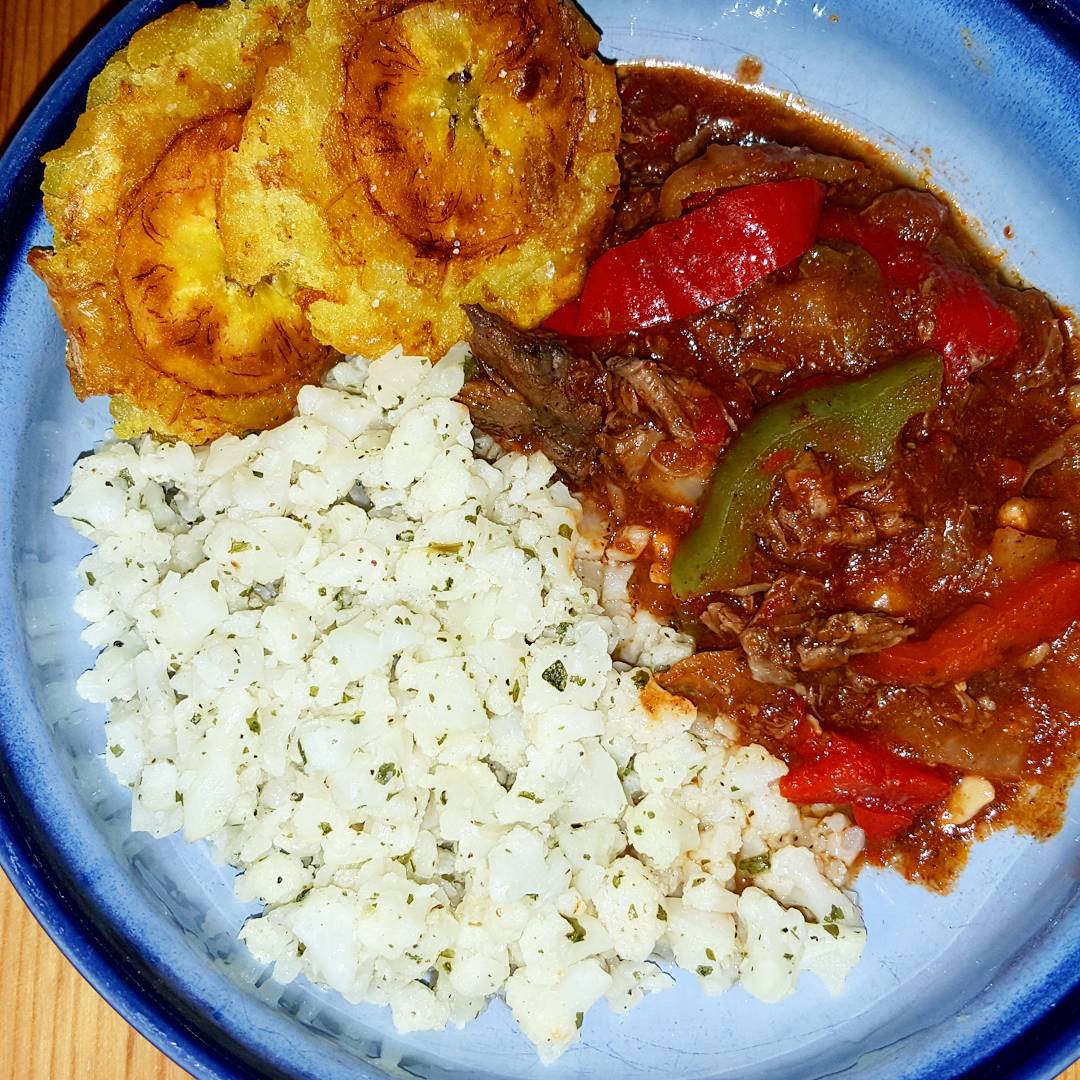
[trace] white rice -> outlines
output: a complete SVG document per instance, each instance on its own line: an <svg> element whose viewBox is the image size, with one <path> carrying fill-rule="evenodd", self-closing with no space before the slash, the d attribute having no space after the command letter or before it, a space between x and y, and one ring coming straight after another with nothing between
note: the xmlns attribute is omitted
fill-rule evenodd
<svg viewBox="0 0 1080 1080"><path fill-rule="evenodd" d="M738 983L766 1002L791 994L801 970L813 971L836 993L865 941L858 908L842 887L863 838L843 815L806 816L776 792L786 767L758 746L738 747L720 725L699 724L691 703L664 693L639 665L665 666L689 653L689 641L627 607L624 570L600 563L610 615L574 569L580 508L543 455L477 455L467 409L455 402L468 350L458 345L436 366L396 351L377 361L349 360L300 394L297 418L274 430L196 449L180 444L110 442L75 465L70 492L56 509L96 546L79 567L84 638L103 651L77 686L82 697L107 706L108 765L133 792L132 829L211 842L217 855L238 868L237 896L266 906L241 932L250 950L285 982L302 973L353 1000L389 1004L399 1031L466 1024L498 993L546 1062L575 1042L588 1010L602 997L620 1012L673 981L660 964L687 969L711 995Z"/></svg>

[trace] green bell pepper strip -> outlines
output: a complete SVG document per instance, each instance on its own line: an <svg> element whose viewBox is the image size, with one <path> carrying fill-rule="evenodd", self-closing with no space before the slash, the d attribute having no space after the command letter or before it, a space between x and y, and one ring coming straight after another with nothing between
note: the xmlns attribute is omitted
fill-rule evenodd
<svg viewBox="0 0 1080 1080"><path fill-rule="evenodd" d="M843 384L815 387L766 407L741 431L720 458L712 478L700 519L679 545L672 564L671 587L676 598L686 599L748 583L755 524L768 505L776 482L777 462L785 463L797 452L810 448L830 455L840 464L868 472L879 471L887 464L902 428L912 416L935 407L940 399L944 367L939 355L924 352Z"/></svg>

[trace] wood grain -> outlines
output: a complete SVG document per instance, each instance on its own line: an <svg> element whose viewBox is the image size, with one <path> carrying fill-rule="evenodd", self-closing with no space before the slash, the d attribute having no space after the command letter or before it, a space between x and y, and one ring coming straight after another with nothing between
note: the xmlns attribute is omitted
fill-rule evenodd
<svg viewBox="0 0 1080 1080"><path fill-rule="evenodd" d="M0 133L6 133L23 115L29 103L36 99L37 91L49 82L47 77L80 39L109 14L118 4L95 0L0 0Z"/></svg>
<svg viewBox="0 0 1080 1080"><path fill-rule="evenodd" d="M0 1030L0 1080L184 1080L188 1075L154 1048L105 1003L64 958L33 919L9 883L0 874L0 956L4 956L4 978L0 980L0 1014L5 1018Z"/></svg>
<svg viewBox="0 0 1080 1080"><path fill-rule="evenodd" d="M8 882L0 874L0 957L4 957L4 976L0 981L0 1080L181 1080L188 1075L169 1061L125 1023L72 968L38 926ZM10 132L76 42L118 5L97 0L0 0L0 141ZM1058 1080L1080 1080L1080 1065L1074 1065Z"/></svg>

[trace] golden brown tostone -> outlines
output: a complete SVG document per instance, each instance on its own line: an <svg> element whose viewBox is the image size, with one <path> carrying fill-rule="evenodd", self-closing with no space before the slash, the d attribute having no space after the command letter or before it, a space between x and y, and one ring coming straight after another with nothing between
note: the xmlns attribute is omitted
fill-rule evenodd
<svg viewBox="0 0 1080 1080"><path fill-rule="evenodd" d="M615 155L621 126L614 71L595 56L598 36L576 7L562 0L456 0L407 0L353 4L338 0L309 0L305 30L290 37L268 64L237 154L225 177L223 228L227 253L239 279L251 285L272 274L293 281L317 337L342 351L377 355L400 341L409 350L436 355L469 332L461 304L480 303L521 325L534 325L578 290L587 257L602 239L619 179Z"/></svg>
<svg viewBox="0 0 1080 1080"><path fill-rule="evenodd" d="M119 434L131 435L147 429L195 442L271 426L289 417L300 385L319 380L335 355L312 337L302 310L278 284L267 280L243 287L229 278L219 227L220 192L225 163L238 145L261 50L279 38L292 6L286 3L235 0L221 9L182 8L142 28L91 84L86 110L67 144L45 157L45 209L54 230L55 249L31 252L30 263L46 283L69 338L68 360L73 386L80 397L111 394Z"/></svg>

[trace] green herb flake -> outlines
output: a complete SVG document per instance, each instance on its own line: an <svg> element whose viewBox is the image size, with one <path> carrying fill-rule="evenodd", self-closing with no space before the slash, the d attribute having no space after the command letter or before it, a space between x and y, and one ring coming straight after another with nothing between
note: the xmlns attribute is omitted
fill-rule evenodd
<svg viewBox="0 0 1080 1080"><path fill-rule="evenodd" d="M110 745L110 751L113 756L118 758L122 756L125 752L123 747L119 745Z"/></svg>
<svg viewBox="0 0 1080 1080"><path fill-rule="evenodd" d="M559 536L567 540L571 540L573 533L573 531L570 525L563 523L565 524L560 525L558 532Z"/></svg>
<svg viewBox="0 0 1080 1080"><path fill-rule="evenodd" d="M713 973L714 967L707 965L701 965L696 968L696 973L701 977L707 977Z"/></svg>
<svg viewBox="0 0 1080 1080"><path fill-rule="evenodd" d="M261 730L261 725L256 713L254 713L246 719L246 725L250 731L255 734L260 734Z"/></svg>
<svg viewBox="0 0 1080 1080"><path fill-rule="evenodd" d="M760 855L741 860L738 862L738 870L742 873L749 876L754 876L768 870L771 864L769 853L765 853Z"/></svg>
<svg viewBox="0 0 1080 1080"><path fill-rule="evenodd" d="M525 790L518 793L519 798L527 799L537 804L541 804L544 800L531 791Z"/></svg>
<svg viewBox="0 0 1080 1080"><path fill-rule="evenodd" d="M633 672L631 679L637 689L643 691L650 681L650 677L649 673L640 669Z"/></svg>
<svg viewBox="0 0 1080 1080"><path fill-rule="evenodd" d="M569 932L565 935L568 940L573 943L579 943L585 940L586 932L577 919L571 916L562 915L562 918L568 923L571 928Z"/></svg>
<svg viewBox="0 0 1080 1080"><path fill-rule="evenodd" d="M320 822L320 827L321 831L324 836L328 835L332 830L331 824L325 821Z"/></svg>
<svg viewBox="0 0 1080 1080"><path fill-rule="evenodd" d="M561 660L557 660L542 672L542 678L553 687L560 692L565 691L568 680L568 674L564 664Z"/></svg>
<svg viewBox="0 0 1080 1080"><path fill-rule="evenodd" d="M577 1030L581 1029L583 1025L584 1013L580 1011L575 1014L575 1025Z"/></svg>
<svg viewBox="0 0 1080 1080"><path fill-rule="evenodd" d="M384 762L379 768L375 774L375 781L381 785L386 785L399 771L397 765L393 762Z"/></svg>
<svg viewBox="0 0 1080 1080"><path fill-rule="evenodd" d="M826 923L823 927L825 931L835 938L839 938L839 927L833 923Z"/></svg>
<svg viewBox="0 0 1080 1080"><path fill-rule="evenodd" d="M235 554L249 550L251 545L245 541L235 540L231 542L229 549L229 554Z"/></svg>
<svg viewBox="0 0 1080 1080"><path fill-rule="evenodd" d="M830 912L826 915L823 921L826 922L838 922L843 920L844 914L842 910L839 906L834 904L831 908Z"/></svg>

